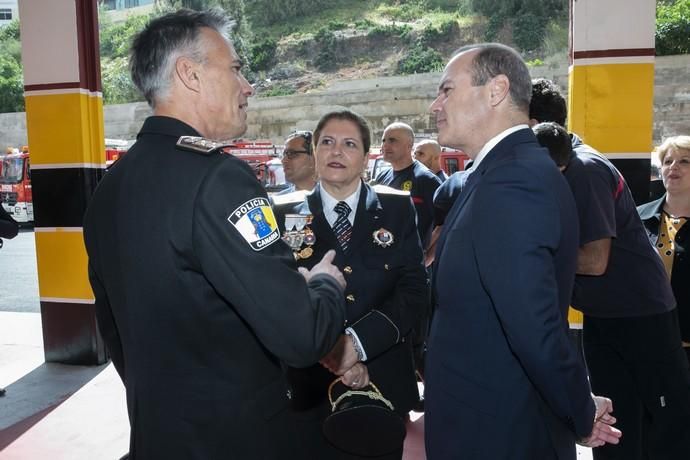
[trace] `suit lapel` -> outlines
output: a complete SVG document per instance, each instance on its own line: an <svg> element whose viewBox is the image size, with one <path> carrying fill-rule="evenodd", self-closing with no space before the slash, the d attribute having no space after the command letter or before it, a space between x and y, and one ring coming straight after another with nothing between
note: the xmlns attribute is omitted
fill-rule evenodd
<svg viewBox="0 0 690 460"><path fill-rule="evenodd" d="M459 196L453 205L445 221L437 246L435 258L436 264L440 263L440 260L449 230L453 227L454 222L469 198L480 181L484 171L481 167L483 165L483 161L479 169L470 173L465 183Z"/></svg>
<svg viewBox="0 0 690 460"><path fill-rule="evenodd" d="M480 163L475 171L471 172L464 185L458 198L451 208L445 221L444 226L437 245L435 261L436 267L440 262L448 233L453 226L469 198L480 183L483 176L491 167L501 160L502 157L513 149L515 145L525 142L536 142L531 130L525 129L521 129L505 137L492 149L488 153Z"/></svg>

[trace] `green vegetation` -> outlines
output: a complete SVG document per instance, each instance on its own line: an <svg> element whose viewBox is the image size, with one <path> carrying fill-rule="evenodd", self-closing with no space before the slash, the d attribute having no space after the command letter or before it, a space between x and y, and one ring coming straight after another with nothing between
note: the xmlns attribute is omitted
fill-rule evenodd
<svg viewBox="0 0 690 460"><path fill-rule="evenodd" d="M21 65L21 53L19 25L19 21L15 20L5 26L0 28L0 113L9 112L19 112L24 111L23 80Z"/></svg>
<svg viewBox="0 0 690 460"><path fill-rule="evenodd" d="M393 37L403 38L407 36L412 29L412 27L406 24L402 25L390 24L378 24L368 30L368 36L372 38Z"/></svg>
<svg viewBox="0 0 690 460"><path fill-rule="evenodd" d="M398 73L403 75L439 71L443 68L445 62L441 54L433 49L421 45L417 45L408 52L404 58L399 61L397 67Z"/></svg>
<svg viewBox="0 0 690 460"><path fill-rule="evenodd" d="M338 57L337 52L337 42L334 32L325 27L318 30L314 37L314 41L319 44L320 49L314 61L314 65L320 70L325 72L326 71L334 70L337 66Z"/></svg>
<svg viewBox="0 0 690 460"><path fill-rule="evenodd" d="M250 47L250 60L252 69L257 70L268 70L273 65L277 48L277 43L274 39L268 38L256 43Z"/></svg>
<svg viewBox="0 0 690 460"><path fill-rule="evenodd" d="M260 97L266 97L285 96L292 95L297 91L295 89L287 85L283 84L277 84L257 94Z"/></svg>
<svg viewBox="0 0 690 460"><path fill-rule="evenodd" d="M384 74L408 74L440 70L451 49L479 34L478 40L505 41L527 53L530 65L544 65L564 56L568 41L568 0L158 0L151 15L131 16L123 22L111 22L106 14L100 14L100 45L102 85L105 104L122 103L142 100L130 79L127 61L132 38L152 16L181 7L200 9L216 6L226 10L236 22L232 37L237 52L247 64L245 73L250 81L260 83L265 78L284 80L315 71L332 72L345 65L362 64L380 66ZM0 28L0 112L22 111L24 106L18 21ZM686 0L657 0L656 50L658 55L690 53L690 3ZM266 97L293 94L295 87L282 82L257 86L259 96ZM300 85L300 92L326 83L327 78L316 73L308 86ZM403 58L393 63L386 56L401 52ZM354 36L356 41L345 42Z"/></svg>
<svg viewBox="0 0 690 460"><path fill-rule="evenodd" d="M674 1L661 1L657 2L656 24L656 54L660 56L662 55L683 54L690 53L690 3L686 0L676 0Z"/></svg>

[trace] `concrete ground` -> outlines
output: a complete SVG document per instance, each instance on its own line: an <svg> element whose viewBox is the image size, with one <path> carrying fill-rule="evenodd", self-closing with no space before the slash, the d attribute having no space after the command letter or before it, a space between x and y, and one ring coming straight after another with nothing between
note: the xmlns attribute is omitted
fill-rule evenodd
<svg viewBox="0 0 690 460"><path fill-rule="evenodd" d="M7 394L0 398L0 460L117 460L127 452L129 431L123 386L112 365L87 367L45 363L43 354L40 313L0 312L0 387L6 387ZM403 460L425 460L423 444L424 416L413 412L409 423ZM578 448L578 460L592 460L590 449Z"/></svg>
<svg viewBox="0 0 690 460"><path fill-rule="evenodd" d="M87 367L45 363L43 349L34 239L32 229L24 229L15 239L6 241L0 253L0 288L0 386L7 389L6 395L0 398L0 460L117 460L128 451L129 426L126 411L124 388L112 365ZM404 460L425 460L423 441L424 415L412 412L405 445ZM591 460L591 450L579 449L578 460Z"/></svg>

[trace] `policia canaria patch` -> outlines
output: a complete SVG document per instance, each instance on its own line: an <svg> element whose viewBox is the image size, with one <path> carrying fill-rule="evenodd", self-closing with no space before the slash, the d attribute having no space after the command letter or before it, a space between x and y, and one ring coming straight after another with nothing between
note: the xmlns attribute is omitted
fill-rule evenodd
<svg viewBox="0 0 690 460"><path fill-rule="evenodd" d="M255 251L260 251L280 239L280 235L273 212L268 199L261 197L257 197L247 201L236 209L227 219L237 230Z"/></svg>

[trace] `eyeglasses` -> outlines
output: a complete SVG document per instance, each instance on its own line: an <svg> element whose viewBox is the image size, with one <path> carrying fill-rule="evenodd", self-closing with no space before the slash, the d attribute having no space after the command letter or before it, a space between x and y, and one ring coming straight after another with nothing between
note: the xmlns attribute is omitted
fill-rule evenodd
<svg viewBox="0 0 690 460"><path fill-rule="evenodd" d="M284 150L282 153L281 158L286 158L290 160L297 158L299 154L309 154L310 152L306 150Z"/></svg>

